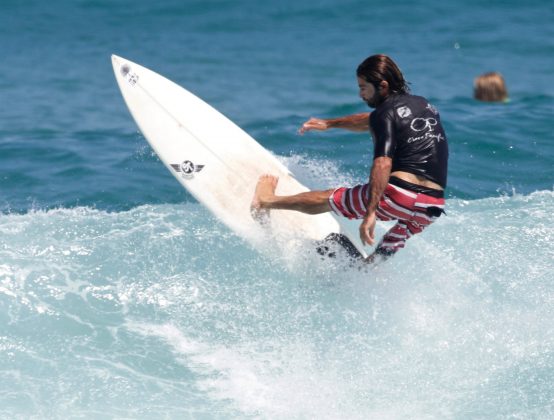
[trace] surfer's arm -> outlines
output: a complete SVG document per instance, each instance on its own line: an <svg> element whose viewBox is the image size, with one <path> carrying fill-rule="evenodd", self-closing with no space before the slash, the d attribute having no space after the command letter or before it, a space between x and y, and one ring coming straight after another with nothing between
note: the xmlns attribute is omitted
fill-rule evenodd
<svg viewBox="0 0 554 420"><path fill-rule="evenodd" d="M374 233L376 221L376 211L382 196L388 183L392 167L392 159L386 156L382 156L374 159L370 177L370 195L366 213L360 226L360 238L362 242L370 245L374 245Z"/></svg>
<svg viewBox="0 0 554 420"><path fill-rule="evenodd" d="M369 119L370 113L360 113L347 116L329 119L311 118L303 124L299 130L299 134L303 134L307 131L315 130L320 131L324 131L331 128L339 128L357 132L369 131Z"/></svg>

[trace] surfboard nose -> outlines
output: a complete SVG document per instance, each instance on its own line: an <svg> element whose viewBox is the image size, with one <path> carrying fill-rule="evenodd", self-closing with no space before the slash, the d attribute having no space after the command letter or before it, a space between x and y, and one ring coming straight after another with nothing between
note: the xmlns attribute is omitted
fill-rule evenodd
<svg viewBox="0 0 554 420"><path fill-rule="evenodd" d="M124 65L129 61L117 55L113 54L111 56L112 65L114 69L118 69L123 65Z"/></svg>
<svg viewBox="0 0 554 420"><path fill-rule="evenodd" d="M112 54L111 57L112 66L115 72L117 72L117 69L120 67L121 57L118 56L114 54Z"/></svg>

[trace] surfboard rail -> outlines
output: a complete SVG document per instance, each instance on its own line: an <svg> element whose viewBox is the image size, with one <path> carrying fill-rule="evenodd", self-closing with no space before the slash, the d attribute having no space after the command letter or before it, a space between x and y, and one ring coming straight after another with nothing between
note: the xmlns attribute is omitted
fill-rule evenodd
<svg viewBox="0 0 554 420"><path fill-rule="evenodd" d="M288 195L308 191L282 162L237 125L213 107L183 87L149 69L122 57L111 55L115 77L125 102L138 127L158 157L182 186L224 224L240 236L256 244L267 238L268 228L263 227L250 216L250 205L257 181L262 174L270 173L279 177L277 194ZM295 239L324 240L331 234L340 234L346 237L363 256L368 256L360 242L331 214L309 215L293 211L272 210L270 220L271 235L280 244Z"/></svg>

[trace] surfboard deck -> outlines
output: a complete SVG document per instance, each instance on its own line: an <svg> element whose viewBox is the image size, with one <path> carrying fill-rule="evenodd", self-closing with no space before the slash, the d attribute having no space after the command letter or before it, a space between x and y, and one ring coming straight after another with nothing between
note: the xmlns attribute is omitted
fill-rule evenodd
<svg viewBox="0 0 554 420"><path fill-rule="evenodd" d="M324 241L331 235L336 234L343 236L361 256L368 256L359 239L354 235L332 214L308 215L294 211L272 210L269 219L269 226L262 226L251 217L250 205L258 178L267 173L280 177L276 192L280 196L308 191L275 156L229 119L207 103L179 85L145 67L112 54L112 63L115 77L128 108L140 130L162 162L184 188L220 220L238 235L255 244L266 239L269 231L273 240L281 244L297 239Z"/></svg>

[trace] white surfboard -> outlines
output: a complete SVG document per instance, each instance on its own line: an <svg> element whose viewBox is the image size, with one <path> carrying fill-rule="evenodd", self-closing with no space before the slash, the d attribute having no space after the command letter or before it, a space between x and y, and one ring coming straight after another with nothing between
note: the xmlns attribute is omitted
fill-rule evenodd
<svg viewBox="0 0 554 420"><path fill-rule="evenodd" d="M330 213L313 216L293 211L271 210L270 229L262 227L250 215L250 205L257 181L260 175L267 173L280 177L276 194L285 195L308 191L279 160L234 123L208 104L175 83L144 67L112 54L112 62L116 79L129 110L141 131L165 166L188 191L220 220L237 234L255 244L267 237L267 230L271 231L272 238L281 243L297 239L323 240L333 233L345 235L363 256L368 256L360 240Z"/></svg>

